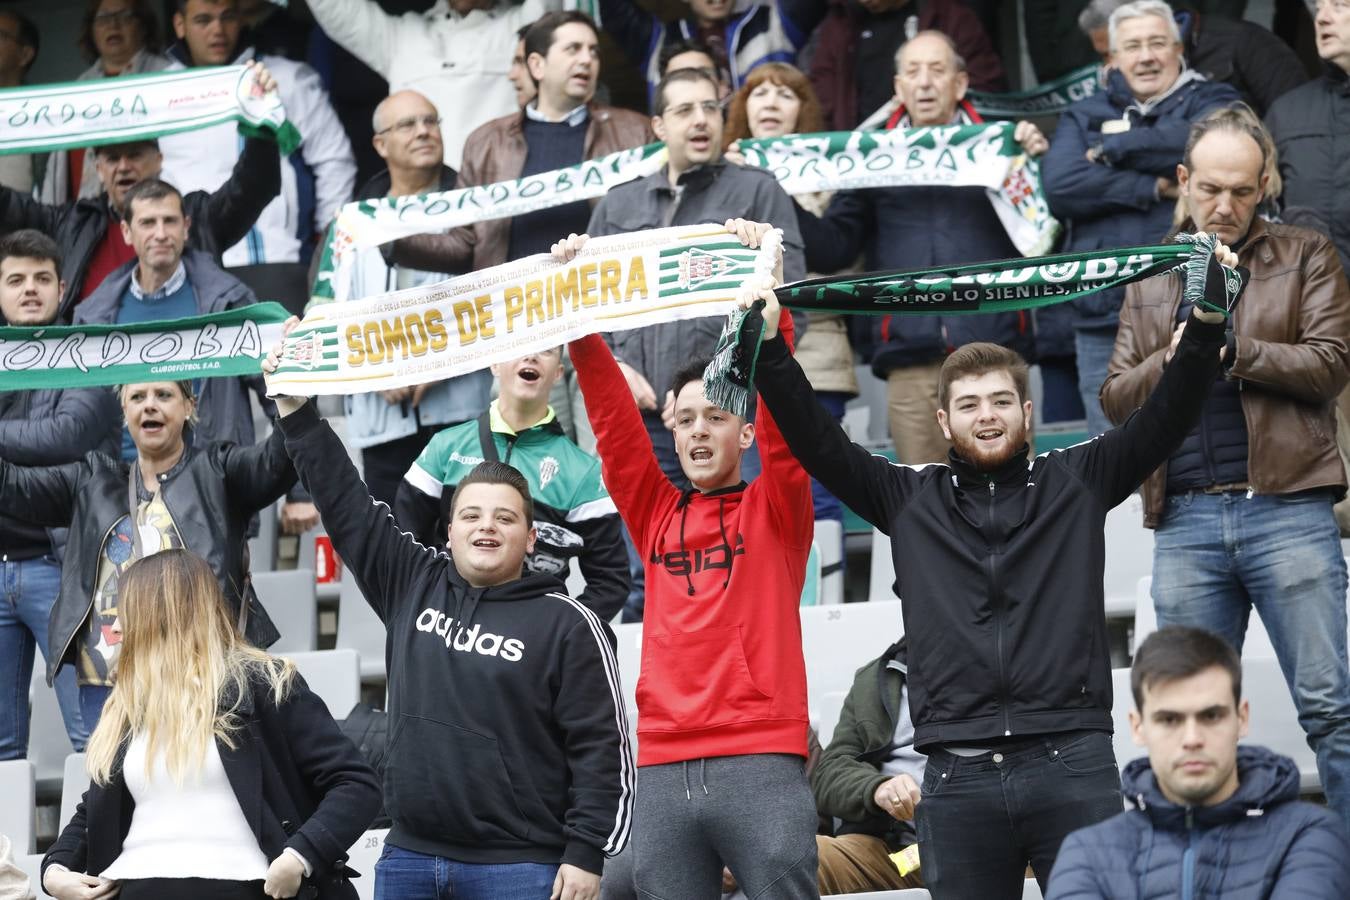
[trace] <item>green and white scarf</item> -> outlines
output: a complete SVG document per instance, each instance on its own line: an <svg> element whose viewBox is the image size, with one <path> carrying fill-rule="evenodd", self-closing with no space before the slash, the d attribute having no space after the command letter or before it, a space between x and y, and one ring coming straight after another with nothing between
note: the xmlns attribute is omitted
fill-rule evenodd
<svg viewBox="0 0 1350 900"><path fill-rule="evenodd" d="M267 352L281 336L282 326L290 314L277 303L260 303L212 314L176 320L119 325L84 325L32 328L0 327L0 390L18 390L70 388L257 374Z"/></svg>
<svg viewBox="0 0 1350 900"><path fill-rule="evenodd" d="M272 380L273 391L302 395L351 393L435 381L550 348L583 335L732 312L710 379L710 395L732 410L744 400L758 349L758 325L736 308L744 283L758 280L771 269L780 237L775 231L760 250L749 250L716 225L656 230L591 240L574 262L563 265L544 254L434 284L347 303L316 306L287 340L283 368ZM1240 273L1213 264L1213 238L1178 236L1183 243L925 269L910 272L811 279L777 289L784 307L835 313L923 315L1002 312L1037 308L1179 268L1185 271L1187 300L1227 311L1242 289ZM286 311L270 303L192 319L132 325L0 329L0 390L108 385L140 381L256 374L260 360L279 337Z"/></svg>
<svg viewBox="0 0 1350 900"><path fill-rule="evenodd" d="M146 140L235 120L245 133L264 132L272 135L284 153L290 154L301 144L301 135L288 119L277 91L261 92L247 66L191 68L187 70L0 90L0 155L52 151Z"/></svg>
<svg viewBox="0 0 1350 900"><path fill-rule="evenodd" d="M1187 302L1228 315L1241 294L1247 279L1246 269L1221 267L1214 258L1217 241L1213 234L1177 234L1178 243L908 271L810 279L777 288L775 293L784 308L817 312L874 315L938 315L987 314L1025 310L1073 300L1101 290L1121 286L1172 270L1180 270L1184 279L1183 297ZM728 410L744 415L759 347L761 316L738 309L730 315L704 379L709 399Z"/></svg>
<svg viewBox="0 0 1350 900"><path fill-rule="evenodd" d="M1102 90L1103 82L1101 70L1097 65L1086 65L1054 81L1021 92L995 93L967 91L965 98L985 119L1019 120L1029 118L1058 116L1076 102ZM899 100L892 99L880 107L857 126L857 131L881 129L899 107Z"/></svg>
<svg viewBox="0 0 1350 900"><path fill-rule="evenodd" d="M1042 193L1038 163L1026 156L1012 137L1014 126L1008 122L869 132L837 132L740 141L747 164L771 170L789 194L856 188L919 185L984 187L997 214L1019 252L1030 255L1050 249L1058 228ZM655 144L616 153L567 168L506 182L415 196L362 201L344 205L330 231L314 290L315 302L349 299L355 252L414 234L432 232L600 197L613 186L658 172L667 162L663 145Z"/></svg>

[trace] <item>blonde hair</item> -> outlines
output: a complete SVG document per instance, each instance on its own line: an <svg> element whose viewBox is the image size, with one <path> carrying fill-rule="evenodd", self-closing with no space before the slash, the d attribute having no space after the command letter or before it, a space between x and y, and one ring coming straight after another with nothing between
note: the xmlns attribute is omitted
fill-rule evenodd
<svg viewBox="0 0 1350 900"><path fill-rule="evenodd" d="M94 783L108 785L120 748L135 735L147 739L146 765L148 778L158 755L163 754L170 776L181 786L185 775L201 769L209 740L219 740L232 749L242 722L238 710L254 684L266 684L277 704L282 703L292 684L295 665L247 645L236 629L214 573L205 561L186 550L166 550L133 563L120 575L118 608L123 637L114 675L114 687L87 747L86 767Z"/></svg>

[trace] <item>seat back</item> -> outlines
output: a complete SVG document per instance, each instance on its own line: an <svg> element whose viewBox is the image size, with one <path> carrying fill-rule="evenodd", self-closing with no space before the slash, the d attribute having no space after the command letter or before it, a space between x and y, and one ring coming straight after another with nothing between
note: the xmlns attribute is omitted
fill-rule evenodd
<svg viewBox="0 0 1350 900"><path fill-rule="evenodd" d="M287 571L255 572L252 576L252 582L260 601L280 633L280 638L269 650L274 653L283 655L290 652L306 652L316 650L318 623L314 573L311 569L296 569Z"/></svg>
<svg viewBox="0 0 1350 900"><path fill-rule="evenodd" d="M353 649L336 649L327 651L303 652L287 654L287 658L293 661L312 691L323 700L333 718L344 719L360 699L360 662L358 654Z"/></svg>

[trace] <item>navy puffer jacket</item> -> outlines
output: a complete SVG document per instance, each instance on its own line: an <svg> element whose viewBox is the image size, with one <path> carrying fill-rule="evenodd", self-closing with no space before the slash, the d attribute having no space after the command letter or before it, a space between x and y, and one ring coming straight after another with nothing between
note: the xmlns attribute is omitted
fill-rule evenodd
<svg viewBox="0 0 1350 900"><path fill-rule="evenodd" d="M1042 163L1042 180L1050 210L1066 224L1065 253L1161 243L1171 230L1174 201L1158 198L1155 190L1158 177L1175 179L1192 123L1214 108L1240 99L1230 85L1208 81L1190 70L1184 70L1178 84L1166 96L1144 105L1134 100L1123 74L1113 70L1108 77L1106 90L1074 103L1061 117ZM1115 328L1125 289L1115 287L1072 301L1079 328ZM1100 148L1104 163L1089 162L1085 155L1090 148ZM1116 123L1105 134L1102 126L1110 120Z"/></svg>
<svg viewBox="0 0 1350 900"><path fill-rule="evenodd" d="M1350 844L1339 821L1324 807L1298 802L1299 774L1293 761L1260 747L1238 747L1239 788L1231 799L1212 807L1179 807L1163 797L1146 757L1127 764L1122 780L1130 810L1096 825L1074 832L1062 844L1048 887L1047 900L1102 898L1109 900L1248 900L1350 897Z"/></svg>

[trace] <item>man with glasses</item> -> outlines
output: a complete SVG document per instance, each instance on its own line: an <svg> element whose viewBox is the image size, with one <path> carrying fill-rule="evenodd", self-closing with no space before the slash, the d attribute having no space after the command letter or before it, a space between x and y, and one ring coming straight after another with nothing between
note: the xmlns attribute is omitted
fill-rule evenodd
<svg viewBox="0 0 1350 900"><path fill-rule="evenodd" d="M1075 103L1063 114L1043 162L1044 187L1051 210L1069 225L1065 251L1085 251L1159 243L1170 231L1178 190L1176 174L1192 123L1212 109L1239 99L1237 91L1227 84L1208 81L1201 73L1185 66L1181 35L1171 7L1159 0L1139 0L1122 5L1109 16L1108 35L1112 65L1105 90ZM1079 385L1090 435L1099 434L1111 427L1097 399L1114 346L1124 288L1111 288L1072 302Z"/></svg>
<svg viewBox="0 0 1350 900"><path fill-rule="evenodd" d="M349 442L361 450L364 478L372 497L393 506L400 481L434 434L452 425L473 419L486 411L493 376L485 369L459 377L407 387L350 395L344 398ZM400 91L390 95L376 108L372 122L374 148L388 166L358 191L357 200L410 196L454 188L456 172L444 164L440 115L428 98L414 91ZM447 277L447 270L428 271L388 264L376 248L358 251L352 273L354 299L431 283Z"/></svg>

